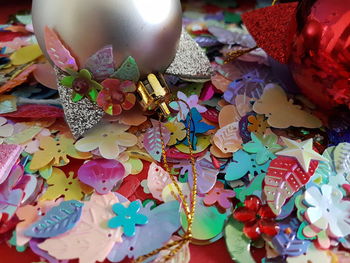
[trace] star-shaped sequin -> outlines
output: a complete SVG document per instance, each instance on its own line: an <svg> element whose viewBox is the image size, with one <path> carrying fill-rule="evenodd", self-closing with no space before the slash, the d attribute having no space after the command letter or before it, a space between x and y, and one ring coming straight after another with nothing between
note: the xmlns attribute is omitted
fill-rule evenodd
<svg viewBox="0 0 350 263"><path fill-rule="evenodd" d="M322 156L315 151L313 149L313 139L310 139L299 143L299 142L282 137L281 137L287 147L287 148L275 154L282 156L288 156L296 158L304 170L304 171L308 171L309 169L310 164L311 160L315 160L328 162L327 161L327 159Z"/></svg>

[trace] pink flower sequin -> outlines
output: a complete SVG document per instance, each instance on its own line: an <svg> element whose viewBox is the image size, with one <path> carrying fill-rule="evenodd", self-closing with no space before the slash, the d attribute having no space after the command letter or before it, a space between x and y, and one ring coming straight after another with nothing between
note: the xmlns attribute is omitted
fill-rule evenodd
<svg viewBox="0 0 350 263"><path fill-rule="evenodd" d="M235 197L235 192L231 190L227 190L224 188L224 184L222 182L218 181L215 185L213 189L208 193L204 199L204 204L208 206L211 206L217 203L219 206L225 209L229 209L231 206L231 198Z"/></svg>
<svg viewBox="0 0 350 263"><path fill-rule="evenodd" d="M121 114L123 110L129 110L133 108L136 102L136 97L133 93L136 89L135 84L130 81L123 81L116 79L106 79L101 83L104 88L99 94L97 99L97 103L107 114L116 116Z"/></svg>

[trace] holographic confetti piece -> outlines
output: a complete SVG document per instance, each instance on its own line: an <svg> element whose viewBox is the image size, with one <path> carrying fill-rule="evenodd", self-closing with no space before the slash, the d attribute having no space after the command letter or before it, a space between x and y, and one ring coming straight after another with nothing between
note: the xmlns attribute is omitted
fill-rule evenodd
<svg viewBox="0 0 350 263"><path fill-rule="evenodd" d="M98 194L102 194L101 195L109 193L117 184L119 182L125 177L126 171L123 165L119 161L115 160L99 159L95 159L97 160L92 160L84 164L79 168L78 173L78 177L80 181L94 188Z"/></svg>

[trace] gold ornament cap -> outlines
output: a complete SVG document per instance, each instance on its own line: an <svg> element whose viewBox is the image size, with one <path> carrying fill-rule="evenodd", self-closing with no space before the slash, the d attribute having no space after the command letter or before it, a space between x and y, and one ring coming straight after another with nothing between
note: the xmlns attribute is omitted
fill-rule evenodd
<svg viewBox="0 0 350 263"><path fill-rule="evenodd" d="M170 90L162 74L156 74L158 75L153 74L149 74L145 80L138 82L137 88L137 92L140 98L140 103L142 107L145 111L152 111L156 110L160 108L163 114L166 116L170 115L170 111L168 105L171 95Z"/></svg>

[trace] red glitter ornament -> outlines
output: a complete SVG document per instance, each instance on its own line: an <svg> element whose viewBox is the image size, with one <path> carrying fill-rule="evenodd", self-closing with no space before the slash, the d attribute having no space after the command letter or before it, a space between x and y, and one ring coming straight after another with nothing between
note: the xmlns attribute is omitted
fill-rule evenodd
<svg viewBox="0 0 350 263"><path fill-rule="evenodd" d="M307 17L299 15L299 31L294 39L290 64L291 71L297 84L303 93L307 96L316 104L324 108L331 108L340 105L347 105L350 109L350 2L342 0L319 0L310 7ZM299 14L306 11L299 9Z"/></svg>
<svg viewBox="0 0 350 263"><path fill-rule="evenodd" d="M243 15L243 20L248 29L255 39L259 47L263 48L271 57L282 63L288 63L294 78L301 91L311 100L320 107L328 109L340 105L347 105L350 109L350 2L346 0L304 0L299 3L281 4L250 12Z"/></svg>
<svg viewBox="0 0 350 263"><path fill-rule="evenodd" d="M297 3L289 3L287 4L280 4L256 10L243 14L242 19L247 28L256 41L258 46L263 49L273 58L282 63L288 63L292 47L292 42L297 28L296 17Z"/></svg>

